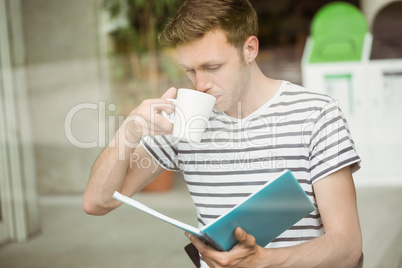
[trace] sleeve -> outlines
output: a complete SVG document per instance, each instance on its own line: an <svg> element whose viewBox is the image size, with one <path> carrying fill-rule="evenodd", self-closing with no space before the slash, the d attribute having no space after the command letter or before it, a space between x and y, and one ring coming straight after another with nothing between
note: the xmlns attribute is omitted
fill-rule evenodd
<svg viewBox="0 0 402 268"><path fill-rule="evenodd" d="M165 169L175 171L181 171L178 162L178 149L171 141L170 135L165 136L149 136L145 137L141 140L141 144L144 148L151 156L151 157L157 161L157 163Z"/></svg>
<svg viewBox="0 0 402 268"><path fill-rule="evenodd" d="M321 179L342 168L347 166L351 166L353 172L357 171L360 167L361 160L356 151L354 142L352 138L345 118L336 101L332 101L323 107L323 108L316 118L311 137L309 146L310 166L310 172L312 183L314 183Z"/></svg>

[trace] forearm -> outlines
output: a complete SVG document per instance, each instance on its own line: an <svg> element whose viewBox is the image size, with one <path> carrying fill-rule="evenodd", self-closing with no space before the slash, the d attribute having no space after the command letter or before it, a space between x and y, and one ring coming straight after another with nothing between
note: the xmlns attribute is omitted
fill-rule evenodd
<svg viewBox="0 0 402 268"><path fill-rule="evenodd" d="M267 263L272 263L272 265L268 265L264 267L301 267L299 268L323 267L327 268L334 267L338 268L343 267L354 267L357 263L360 257L362 250L361 239L361 235L359 232L351 236L348 236L344 234L332 233L328 233L318 238L296 246L273 249L264 249L263 257Z"/></svg>
<svg viewBox="0 0 402 268"><path fill-rule="evenodd" d="M139 143L139 138L137 141L133 141L129 146L125 139L124 127L119 129L114 138L97 159L91 171L90 178L83 197L84 210L89 214L98 215L104 215L119 205L120 203L112 198L114 191L121 191L124 184L127 171L130 161L130 157Z"/></svg>
<svg viewBox="0 0 402 268"><path fill-rule="evenodd" d="M93 167L88 184L84 193L83 201L84 209L88 214L102 215L107 213L121 204L112 198L114 191L119 191L126 195L132 195L143 187L159 174L163 170L141 146L138 146L142 137L153 135L164 135L171 134L173 129L173 125L161 115L163 111L169 113L173 112L174 107L166 98L173 98L176 94L176 88L170 88L162 97L161 99L145 100L135 109L131 112L117 132L114 138L96 161ZM131 160L139 161L139 159L144 160L154 165L148 167L137 165L130 166ZM135 152L135 159L131 158Z"/></svg>

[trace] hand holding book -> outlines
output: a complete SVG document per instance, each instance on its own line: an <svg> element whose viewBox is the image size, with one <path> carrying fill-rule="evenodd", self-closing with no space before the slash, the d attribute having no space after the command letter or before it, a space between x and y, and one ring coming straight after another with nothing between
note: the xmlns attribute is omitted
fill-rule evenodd
<svg viewBox="0 0 402 268"><path fill-rule="evenodd" d="M156 211L133 199L116 192L113 195L114 198L184 230L220 251L228 251L238 242L234 234L234 230L239 226L246 232L255 237L257 245L264 247L282 233L291 227L301 219L316 209L315 207L292 174L289 170L285 170L276 178L268 182L257 191L226 213L222 215L212 222L199 229L169 217Z"/></svg>

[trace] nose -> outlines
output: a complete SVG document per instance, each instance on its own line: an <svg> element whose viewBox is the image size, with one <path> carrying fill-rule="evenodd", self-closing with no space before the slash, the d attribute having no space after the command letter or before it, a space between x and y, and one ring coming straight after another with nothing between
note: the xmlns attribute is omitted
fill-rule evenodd
<svg viewBox="0 0 402 268"><path fill-rule="evenodd" d="M199 71L196 74L195 81L195 85L198 91L205 92L212 88L212 82L208 75L205 72Z"/></svg>

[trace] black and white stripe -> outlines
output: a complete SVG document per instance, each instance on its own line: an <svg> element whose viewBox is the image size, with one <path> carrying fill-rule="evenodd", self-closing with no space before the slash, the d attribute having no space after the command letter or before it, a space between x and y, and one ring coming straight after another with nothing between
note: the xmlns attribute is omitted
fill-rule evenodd
<svg viewBox="0 0 402 268"><path fill-rule="evenodd" d="M328 96L310 91L284 81L279 91L268 103L244 119L236 119L217 112L210 118L209 125L203 137L201 144L195 145L185 142L172 143L169 136L146 137L142 142L146 150L165 168L182 172L197 210L198 221L200 227L212 221L234 206L285 169L291 170L310 199L316 205L313 184L317 181L345 166L360 163L345 119L336 102ZM294 245L310 240L323 234L324 230L318 209L296 224L268 245L268 247L280 247Z"/></svg>

